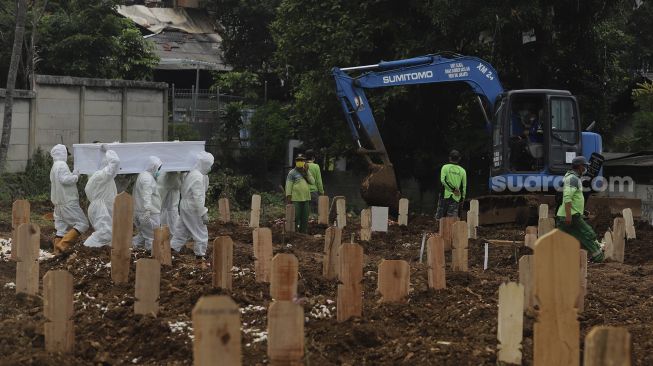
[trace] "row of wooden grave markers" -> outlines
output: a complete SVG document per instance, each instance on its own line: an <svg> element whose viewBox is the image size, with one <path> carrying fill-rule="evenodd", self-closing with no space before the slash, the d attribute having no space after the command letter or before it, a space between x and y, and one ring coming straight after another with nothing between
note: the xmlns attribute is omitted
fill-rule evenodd
<svg viewBox="0 0 653 366"><path fill-rule="evenodd" d="M15 200L12 205L12 227L11 246L10 259L15 260L17 257L17 238L16 231L20 225L30 222L30 205L29 201L25 200Z"/></svg>

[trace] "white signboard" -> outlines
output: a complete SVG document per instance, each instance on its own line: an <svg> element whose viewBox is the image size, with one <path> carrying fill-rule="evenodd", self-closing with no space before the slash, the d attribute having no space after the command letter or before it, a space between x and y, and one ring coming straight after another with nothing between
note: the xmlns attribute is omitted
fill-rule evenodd
<svg viewBox="0 0 653 366"><path fill-rule="evenodd" d="M157 156L162 162L161 171L190 171L195 164L197 154L205 150L205 141L176 141L172 142L150 142L128 143L107 143L109 149L115 151L121 160L119 174L131 174L143 172L147 165L149 156ZM89 175L97 170L104 156L100 149L101 144L73 144L74 168L80 173Z"/></svg>
<svg viewBox="0 0 653 366"><path fill-rule="evenodd" d="M565 158L566 156L565 162L569 164L573 162L572 161L576 156L576 152L572 152L574 151L570 152L566 152Z"/></svg>
<svg viewBox="0 0 653 366"><path fill-rule="evenodd" d="M374 232L388 232L388 207L382 207L372 206L371 209L372 223L371 230Z"/></svg>

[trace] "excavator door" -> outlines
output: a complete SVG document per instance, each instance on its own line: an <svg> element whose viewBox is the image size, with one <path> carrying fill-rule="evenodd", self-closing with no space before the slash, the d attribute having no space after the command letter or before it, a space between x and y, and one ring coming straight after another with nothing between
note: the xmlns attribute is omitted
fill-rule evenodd
<svg viewBox="0 0 653 366"><path fill-rule="evenodd" d="M550 129L548 151L548 174L561 175L568 169L573 158L582 154L581 143L581 128L577 101L575 97L569 96L550 95L547 97L548 111L548 122L544 125Z"/></svg>

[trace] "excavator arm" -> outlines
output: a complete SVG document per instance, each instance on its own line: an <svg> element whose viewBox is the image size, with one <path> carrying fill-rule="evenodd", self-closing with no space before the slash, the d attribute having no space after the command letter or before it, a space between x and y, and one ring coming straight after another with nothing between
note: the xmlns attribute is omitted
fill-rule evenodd
<svg viewBox="0 0 653 366"><path fill-rule="evenodd" d="M395 61L382 61L378 64L343 68L333 68L332 73L335 79L337 96L341 103L353 139L357 145L359 153L363 155L367 162L371 172L364 180L361 186L361 196L370 205L388 206L396 210L400 196L395 173L374 118L373 113L365 94L365 89L371 89L395 86L441 83L463 82L469 85L478 98L479 104L484 114L488 130L490 126L490 117L493 113L495 102L503 90L496 71L490 64L478 58L466 56L436 54ZM348 73L364 71L356 78Z"/></svg>

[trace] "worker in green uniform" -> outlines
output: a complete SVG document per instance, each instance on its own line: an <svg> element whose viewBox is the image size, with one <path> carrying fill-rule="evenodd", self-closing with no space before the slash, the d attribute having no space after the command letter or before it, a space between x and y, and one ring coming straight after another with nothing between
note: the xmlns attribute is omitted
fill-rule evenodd
<svg viewBox="0 0 653 366"><path fill-rule="evenodd" d="M309 212L310 194L309 184L316 184L306 164L306 157L299 153L295 159L295 167L288 173L285 187L285 191L287 202L293 204L295 209L295 221L296 231L302 233L307 233Z"/></svg>
<svg viewBox="0 0 653 366"><path fill-rule="evenodd" d="M557 226L559 229L575 237L588 252L593 262L602 262L605 258L600 244L594 231L590 225L586 223L583 217L585 200L583 195L581 178L587 169L587 161L585 157L581 156L577 156L572 161L572 169L565 174L563 181L563 198L562 203L558 208L556 216Z"/></svg>
<svg viewBox="0 0 653 366"><path fill-rule="evenodd" d="M459 165L460 159L460 153L456 150L452 150L449 155L449 163L443 166L440 173L440 180L443 187L443 193L440 195L438 207L436 214L436 220L445 217L454 217L458 216L459 207L464 201L466 194L466 170Z"/></svg>
<svg viewBox="0 0 653 366"><path fill-rule="evenodd" d="M318 199L320 195L324 195L324 189L321 174L321 170L319 165L315 161L315 156L313 150L306 150L306 154L308 169L314 179L315 183L313 184L309 184L310 194L311 198L310 203L312 213L317 213Z"/></svg>

